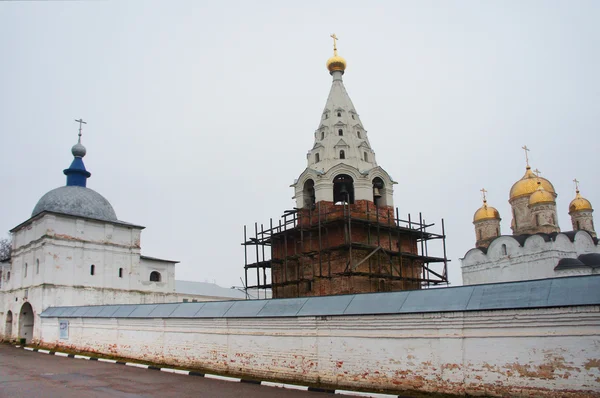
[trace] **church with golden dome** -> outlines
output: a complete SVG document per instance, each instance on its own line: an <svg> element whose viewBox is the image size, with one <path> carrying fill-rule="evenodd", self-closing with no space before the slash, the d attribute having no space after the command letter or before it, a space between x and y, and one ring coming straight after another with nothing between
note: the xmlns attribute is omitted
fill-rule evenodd
<svg viewBox="0 0 600 398"><path fill-rule="evenodd" d="M570 202L568 212L571 218L572 230L560 232L556 202L557 194L553 185L548 179L541 177L538 170L531 170L527 154L528 148L524 146L526 153L526 165L525 174L511 186L508 202L511 208L511 235L502 235L500 224L501 219L499 211L488 204L485 189L481 190L483 194L483 204L475 213L473 219L476 239L475 248L469 250L461 260L463 281L464 285L548 278L563 276L600 273L600 248L594 226L592 204L580 194L578 181L574 180L576 187L575 198Z"/></svg>

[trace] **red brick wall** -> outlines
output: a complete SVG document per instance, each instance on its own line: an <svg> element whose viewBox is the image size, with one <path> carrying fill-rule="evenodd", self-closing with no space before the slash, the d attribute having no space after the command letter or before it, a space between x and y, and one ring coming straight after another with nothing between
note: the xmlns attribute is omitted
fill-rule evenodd
<svg viewBox="0 0 600 398"><path fill-rule="evenodd" d="M346 207L328 202L320 202L320 206L311 211L304 209L298 213L297 227L275 236L272 245L272 274L273 296L277 298L404 290L420 289L420 284L416 279L420 278L421 264L418 260L390 255L381 250L377 252L360 264L378 245L394 254L400 251L417 255L417 233L387 228L394 225L394 213L391 207L376 208L373 203L362 200ZM348 214L355 220L349 228L344 219ZM350 240L354 244L368 245L371 247L349 247ZM371 275L347 275L349 271L364 273ZM356 220L367 220L373 223L356 222ZM400 276L407 279L397 280L392 278ZM319 243L319 221L321 225L320 239Z"/></svg>

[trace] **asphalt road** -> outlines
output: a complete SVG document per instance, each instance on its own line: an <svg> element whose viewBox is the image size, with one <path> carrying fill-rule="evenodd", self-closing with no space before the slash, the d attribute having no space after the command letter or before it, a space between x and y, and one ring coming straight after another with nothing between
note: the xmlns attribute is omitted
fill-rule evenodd
<svg viewBox="0 0 600 398"><path fill-rule="evenodd" d="M144 369L109 363L62 357L27 351L6 345L0 344L0 397L58 397L62 398L77 397L219 397L227 398L258 397L274 397L323 398L331 395L322 393L292 390L279 388L209 379L201 377L164 373L160 371Z"/></svg>

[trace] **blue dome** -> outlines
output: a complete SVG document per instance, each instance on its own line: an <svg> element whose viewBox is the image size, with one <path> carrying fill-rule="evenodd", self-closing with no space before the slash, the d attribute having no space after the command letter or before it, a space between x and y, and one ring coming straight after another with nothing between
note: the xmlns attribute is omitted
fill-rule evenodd
<svg viewBox="0 0 600 398"><path fill-rule="evenodd" d="M32 217L44 211L48 211L57 213L108 221L118 221L115 211L107 199L95 191L86 187L76 186L63 186L50 191L43 196L36 205L32 213Z"/></svg>

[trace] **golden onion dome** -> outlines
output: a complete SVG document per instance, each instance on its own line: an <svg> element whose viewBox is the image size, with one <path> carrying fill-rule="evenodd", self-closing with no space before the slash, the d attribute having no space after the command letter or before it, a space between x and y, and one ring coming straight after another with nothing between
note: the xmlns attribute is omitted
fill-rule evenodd
<svg viewBox="0 0 600 398"><path fill-rule="evenodd" d="M537 182L540 181L543 189L552 196L556 198L556 194L553 186L550 181L544 178L536 176L533 172L529 166L527 166L526 171L524 175L521 179L514 183L512 187L511 186L509 201L518 197L529 195L533 194L538 188Z"/></svg>
<svg viewBox="0 0 600 398"><path fill-rule="evenodd" d="M336 55L334 55L334 56L328 59L326 64L327 68L330 72L331 73L335 71L340 71L344 72L346 68L346 61L343 57Z"/></svg>
<svg viewBox="0 0 600 398"><path fill-rule="evenodd" d="M579 190L576 190L576 197L570 202L569 209L569 214L582 210L593 211L593 209L591 203L586 199L581 196Z"/></svg>
<svg viewBox="0 0 600 398"><path fill-rule="evenodd" d="M487 201L485 199L483 202L483 206L478 209L475 213L473 219L473 223L480 221L491 219L496 219L500 220L500 216L498 210L493 207L487 205Z"/></svg>
<svg viewBox="0 0 600 398"><path fill-rule="evenodd" d="M543 184L541 181L537 181L538 187L529 198L529 205L532 205L548 203L555 203L555 199L553 195L549 192L543 188Z"/></svg>

